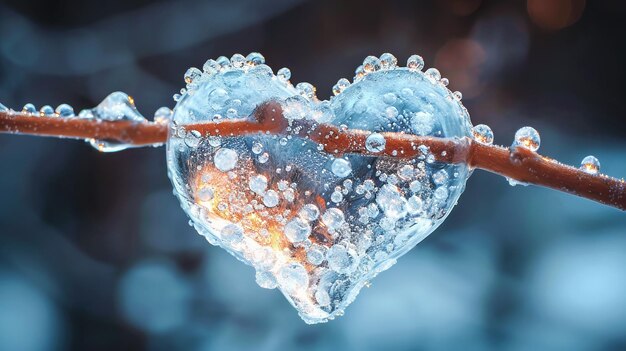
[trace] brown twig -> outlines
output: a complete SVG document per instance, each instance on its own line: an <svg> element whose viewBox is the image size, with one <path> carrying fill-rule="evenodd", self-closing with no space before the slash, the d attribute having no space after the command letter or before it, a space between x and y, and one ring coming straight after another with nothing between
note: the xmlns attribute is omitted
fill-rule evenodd
<svg viewBox="0 0 626 351"><path fill-rule="evenodd" d="M470 167L486 170L523 183L539 185L587 198L626 211L626 181L599 174L595 175L560 163L524 148L509 149L498 146L481 144L468 138L446 138L424 137L401 133L384 133L387 147L380 153L369 152L365 147L365 141L370 132L358 130L344 130L329 124L315 124L308 120L289 121L283 116L280 103L269 102L257 108L252 119L228 120L184 125L185 130L196 130L204 136L236 136L262 133L277 134L295 134L323 145L326 152L333 154L355 153L364 155L412 158L420 155L419 145L426 145L438 162L455 163L467 163ZM162 144L167 140L168 126L149 122L142 123L125 121L100 121L93 119L46 117L40 117L14 112L0 112L0 132L9 133L89 139L114 140L136 146Z"/></svg>

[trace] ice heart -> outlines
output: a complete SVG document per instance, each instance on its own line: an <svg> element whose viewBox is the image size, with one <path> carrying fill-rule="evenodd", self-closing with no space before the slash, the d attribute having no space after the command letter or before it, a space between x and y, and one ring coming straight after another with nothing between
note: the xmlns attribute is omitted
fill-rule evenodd
<svg viewBox="0 0 626 351"><path fill-rule="evenodd" d="M204 121L248 118L257 106L270 100L278 101L289 120L306 119L345 128L371 131L365 147L373 153L386 149L386 141L380 132L397 132L445 137L469 137L471 133L470 117L460 101L460 95L447 89L447 83L434 68L422 73L423 62L416 54L410 58L406 67L397 67L395 57L386 53L380 58L368 57L358 69L353 84L342 78L333 89L335 96L328 101L318 101L313 86L307 83L291 85L289 69L280 69L275 76L260 54L253 53L246 58L241 55L206 61L204 72L193 68L186 72L187 89L178 98L167 148L168 172L181 204L196 228L211 244L219 245L239 259L255 268L257 283L264 288L279 288L307 323L323 322L342 314L364 285L428 235L445 219L463 191L469 171L464 164L437 164L428 148L416 145L422 154L416 158L330 154L312 140L294 135L257 134L242 136L203 137L201 133L185 126Z"/></svg>

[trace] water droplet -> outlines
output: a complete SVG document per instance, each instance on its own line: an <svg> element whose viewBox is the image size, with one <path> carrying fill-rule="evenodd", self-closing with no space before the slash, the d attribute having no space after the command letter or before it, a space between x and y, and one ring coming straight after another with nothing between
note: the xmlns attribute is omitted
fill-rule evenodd
<svg viewBox="0 0 626 351"><path fill-rule="evenodd" d="M22 112L25 113L32 114L36 114L37 112L36 108L32 103L28 103L23 107ZM1 110L2 110L1 106L0 109Z"/></svg>
<svg viewBox="0 0 626 351"><path fill-rule="evenodd" d="M200 144L202 140L202 135L199 131L195 130L190 130L192 131L187 132L185 136L184 141L187 146L191 148L197 148Z"/></svg>
<svg viewBox="0 0 626 351"><path fill-rule="evenodd" d="M208 187L203 187L205 188L200 189L197 194L200 201L202 201L206 202L211 201L214 197L214 191L212 188Z"/></svg>
<svg viewBox="0 0 626 351"><path fill-rule="evenodd" d="M210 75L218 73L221 67L221 65L216 61L212 59L208 59L203 66L203 71Z"/></svg>
<svg viewBox="0 0 626 351"><path fill-rule="evenodd" d="M440 83L444 86L448 86L449 84L449 79L444 77L442 77L440 81Z"/></svg>
<svg viewBox="0 0 626 351"><path fill-rule="evenodd" d="M202 75L202 70L201 72L198 68L192 67L185 72L184 77L184 81L188 84L192 84L196 79Z"/></svg>
<svg viewBox="0 0 626 351"><path fill-rule="evenodd" d="M591 155L584 157L581 163L580 169L590 174L598 174L600 170L600 164L599 160L595 157Z"/></svg>
<svg viewBox="0 0 626 351"><path fill-rule="evenodd" d="M267 271L257 271L255 277L255 279L258 285L262 288L269 289L273 289L277 287L277 282L275 277L271 272Z"/></svg>
<svg viewBox="0 0 626 351"><path fill-rule="evenodd" d="M256 193L261 195L264 194L268 186L268 178L263 175L257 175L252 177L251 177L249 181L249 186L250 190Z"/></svg>
<svg viewBox="0 0 626 351"><path fill-rule="evenodd" d="M209 95L208 99L210 107L215 110L219 110L223 108L226 104L227 99L228 101L229 95L228 93L225 89L221 88L216 88L209 93Z"/></svg>
<svg viewBox="0 0 626 351"><path fill-rule="evenodd" d="M331 201L335 203L338 203L342 201L343 199L343 194L339 191L334 191L331 195Z"/></svg>
<svg viewBox="0 0 626 351"><path fill-rule="evenodd" d="M370 152L376 153L384 151L386 144L386 140L384 136L382 134L378 133L371 133L366 139L365 145L367 150Z"/></svg>
<svg viewBox="0 0 626 351"><path fill-rule="evenodd" d="M349 86L350 86L350 82L349 80L345 78L340 78L333 88L333 94L336 95L340 94L342 92Z"/></svg>
<svg viewBox="0 0 626 351"><path fill-rule="evenodd" d="M247 64L253 66L255 66L260 65L265 63L265 57L261 54L257 52L251 52L246 58Z"/></svg>
<svg viewBox="0 0 626 351"><path fill-rule="evenodd" d="M301 264L295 263L291 263L280 269L279 276L280 283L282 288L286 291L290 293L296 293L303 290L308 286L309 282L309 278L307 270Z"/></svg>
<svg viewBox="0 0 626 351"><path fill-rule="evenodd" d="M173 112L170 108L166 107L161 107L155 111L154 118L154 122L155 122L162 125L168 125L170 122L172 118Z"/></svg>
<svg viewBox="0 0 626 351"><path fill-rule="evenodd" d="M238 155L236 151L232 149L226 148L220 148L215 154L214 159L215 167L224 172L231 170L235 167L238 159Z"/></svg>
<svg viewBox="0 0 626 351"><path fill-rule="evenodd" d="M230 60L226 57L225 56L221 56L217 58L216 61L220 67L220 70L223 70L229 68L231 64Z"/></svg>
<svg viewBox="0 0 626 351"><path fill-rule="evenodd" d="M252 151L253 153L258 155L259 154L263 151L263 145L260 143L259 142L255 142L252 147Z"/></svg>
<svg viewBox="0 0 626 351"><path fill-rule="evenodd" d="M383 53L380 57L380 61L382 69L393 69L397 67L397 59L393 54L387 53Z"/></svg>
<svg viewBox="0 0 626 351"><path fill-rule="evenodd" d="M277 73L277 76L281 81L286 82L290 80L291 76L291 72L289 68L284 67L284 68L279 69Z"/></svg>
<svg viewBox="0 0 626 351"><path fill-rule="evenodd" d="M526 126L528 127L523 127L517 130L515 134L514 141L512 147L523 147L535 152L539 149L540 145L540 137L538 132L534 128Z"/></svg>
<svg viewBox="0 0 626 351"><path fill-rule="evenodd" d="M331 171L337 176L342 178L347 176L352 172L352 168L350 163L348 160L341 158L336 158L332 163L331 167Z"/></svg>
<svg viewBox="0 0 626 351"><path fill-rule="evenodd" d="M235 68L239 68L239 69L243 68L246 61L246 58L242 55L237 53L232 56L230 61L232 66Z"/></svg>
<svg viewBox="0 0 626 351"><path fill-rule="evenodd" d="M358 259L356 253L342 245L334 245L329 248L326 254L326 259L328 263L329 268L339 273L344 274L349 274L353 272L357 267Z"/></svg>
<svg viewBox="0 0 626 351"><path fill-rule="evenodd" d="M50 116L54 115L54 109L49 105L45 105L41 107L39 112L41 116Z"/></svg>
<svg viewBox="0 0 626 351"><path fill-rule="evenodd" d="M88 109L85 109L81 110L78 116L79 118L90 119L95 118L94 114L93 114L92 110Z"/></svg>
<svg viewBox="0 0 626 351"><path fill-rule="evenodd" d="M222 240L230 244L236 244L240 242L243 238L244 233L243 229L240 225L231 223L223 227L220 233Z"/></svg>
<svg viewBox="0 0 626 351"><path fill-rule="evenodd" d="M384 102L389 105L392 105L396 103L397 101L397 95L393 93L387 93L383 95L383 102Z"/></svg>
<svg viewBox="0 0 626 351"><path fill-rule="evenodd" d="M209 136L208 139L209 145L213 147L217 147L221 146L221 138L217 136Z"/></svg>
<svg viewBox="0 0 626 351"><path fill-rule="evenodd" d="M424 61L422 57L418 55L413 55L408 58L407 63L407 67L411 70L422 70L424 66Z"/></svg>
<svg viewBox="0 0 626 351"><path fill-rule="evenodd" d="M325 256L327 249L323 246L315 244L314 243L307 251L307 261L312 264L315 265L319 265L325 260Z"/></svg>
<svg viewBox="0 0 626 351"><path fill-rule="evenodd" d="M316 220L319 216L320 212L317 206L313 204L305 204L300 210L298 214L302 219L310 222Z"/></svg>
<svg viewBox="0 0 626 351"><path fill-rule="evenodd" d="M457 91L453 92L454 97L458 100L462 100L463 96L463 95L460 91Z"/></svg>
<svg viewBox="0 0 626 351"><path fill-rule="evenodd" d="M376 202L383 211L387 217L392 218L399 218L405 215L407 211L407 201L403 195L395 185L386 184L381 187L376 196Z"/></svg>
<svg viewBox="0 0 626 351"><path fill-rule="evenodd" d="M345 222L345 218L344 214L340 209L336 208L330 208L324 212L321 218L322 222L326 225L327 228L332 229L338 229Z"/></svg>
<svg viewBox="0 0 626 351"><path fill-rule="evenodd" d="M427 135L431 133L435 126L435 119L433 115L427 112L419 111L414 114L411 120L411 124L416 134L423 136Z"/></svg>
<svg viewBox="0 0 626 351"><path fill-rule="evenodd" d="M374 56L368 56L364 59L363 64L363 71L367 74L374 72L375 72L381 69L381 63L380 59Z"/></svg>
<svg viewBox="0 0 626 351"><path fill-rule="evenodd" d="M296 85L296 88L300 94L301 95L310 100L312 100L316 98L315 93L316 93L316 89L312 84L305 82L301 82Z"/></svg>
<svg viewBox="0 0 626 351"><path fill-rule="evenodd" d="M328 292L322 288L319 288L315 293L315 298L318 304L323 307L328 306L331 304L331 300L330 296Z"/></svg>
<svg viewBox="0 0 626 351"><path fill-rule="evenodd" d="M263 197L263 201L264 205L271 208L277 206L279 203L279 196L277 192L273 190L268 190Z"/></svg>
<svg viewBox="0 0 626 351"><path fill-rule="evenodd" d="M258 160L259 162L263 164L266 163L269 159L269 154L266 152L262 153L264 154L259 155Z"/></svg>
<svg viewBox="0 0 626 351"><path fill-rule="evenodd" d="M102 120L113 121L129 120L139 122L145 122L146 120L138 111L135 106L133 98L122 92L114 92L108 96L95 108L92 111L95 117Z"/></svg>
<svg viewBox="0 0 626 351"><path fill-rule="evenodd" d="M432 82L438 82L441 78L441 74L438 69L434 68L430 68L425 71L425 73L426 77Z"/></svg>
<svg viewBox="0 0 626 351"><path fill-rule="evenodd" d="M295 243L301 242L307 239L311 233L311 226L305 221L299 218L294 218L285 225L284 229L284 233L287 238L290 242Z"/></svg>
<svg viewBox="0 0 626 351"><path fill-rule="evenodd" d="M483 144L490 145L492 144L494 139L494 135L491 129L488 125L482 124L478 124L480 125L477 125L472 128L472 132L475 140L480 143Z"/></svg>

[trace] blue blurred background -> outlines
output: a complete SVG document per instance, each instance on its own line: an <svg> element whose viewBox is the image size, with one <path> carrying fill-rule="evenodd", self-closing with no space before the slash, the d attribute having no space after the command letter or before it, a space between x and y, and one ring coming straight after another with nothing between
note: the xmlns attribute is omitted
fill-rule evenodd
<svg viewBox="0 0 626 351"><path fill-rule="evenodd" d="M193 232L175 198L166 174L164 149L139 149L103 155L82 142L0 134L0 350L34 351L41 350L381 350L605 350L626 348L626 216L618 210L547 189L509 186L503 178L476 171L458 205L443 225L362 292L343 317L323 325L306 326L278 291L260 289L254 282L254 272ZM338 77L350 76L366 55L393 52L401 62L416 52L450 79L452 90L461 90L475 124L488 123L496 133L496 143L509 145L516 128L530 124L542 133L541 152L574 165L589 153L599 157L605 174L626 177L625 66L626 3L621 1L547 0L509 1L481 0L395 1L365 0L351 2L288 0L169 1L119 0L92 2L73 0L36 1L2 0L0 4L0 102L18 109L29 101L37 105L70 103L77 109L94 106L109 93L121 89L134 97L146 117L161 105L173 107L172 95L183 86L182 75L189 66L201 66L207 58L259 50L272 68L291 67L293 81L309 81L318 87L318 96L327 98Z"/></svg>

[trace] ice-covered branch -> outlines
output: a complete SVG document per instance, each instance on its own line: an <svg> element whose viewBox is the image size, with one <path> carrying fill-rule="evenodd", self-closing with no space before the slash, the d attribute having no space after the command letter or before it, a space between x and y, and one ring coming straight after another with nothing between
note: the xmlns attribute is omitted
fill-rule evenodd
<svg viewBox="0 0 626 351"><path fill-rule="evenodd" d="M426 137L402 133L382 133L386 143L385 149L372 151L365 145L372 132L359 130L344 130L329 124L318 124L308 120L290 121L284 117L279 103L269 102L259 107L255 112L253 118L191 124L183 126L188 131L194 130L205 136L236 136L266 133L278 135L296 134L300 137L309 139L323 146L325 151L332 154L356 153L365 155L410 158L419 156L423 147L427 147L437 162L456 163L466 163L471 167L485 170L500 175L517 182L543 186L587 198L626 211L626 185L625 181L565 165L523 147L507 148L479 143L469 138L446 138ZM167 141L168 125L149 122L123 121L104 121L96 119L71 117L65 118L32 115L9 111L0 112L0 133L7 133L116 141L134 146L157 145Z"/></svg>

